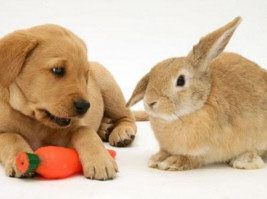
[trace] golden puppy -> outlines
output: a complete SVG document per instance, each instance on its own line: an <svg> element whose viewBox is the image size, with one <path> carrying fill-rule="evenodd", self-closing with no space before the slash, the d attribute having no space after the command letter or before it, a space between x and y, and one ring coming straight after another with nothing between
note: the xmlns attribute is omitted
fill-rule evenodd
<svg viewBox="0 0 267 199"><path fill-rule="evenodd" d="M42 146L49 145L55 145L73 148L78 151L83 167L84 176L93 179L110 179L115 177L117 170L117 165L105 149L100 137L104 140L109 139L110 144L116 146L125 146L131 143L136 133L136 128L134 116L126 106L122 92L109 72L98 63L88 62L86 46L83 41L71 32L59 26L53 25L43 25L28 29L16 31L0 39L0 111L0 162L4 165L7 176L15 177L23 176L15 167L16 156L20 151L30 152ZM111 135L106 129L112 128ZM105 119L101 122L104 116L111 119ZM100 138L96 133L99 129Z"/></svg>

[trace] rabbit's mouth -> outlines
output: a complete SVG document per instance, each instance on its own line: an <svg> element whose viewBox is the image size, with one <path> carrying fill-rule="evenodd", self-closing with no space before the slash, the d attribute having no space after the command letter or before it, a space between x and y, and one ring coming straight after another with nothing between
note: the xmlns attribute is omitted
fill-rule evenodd
<svg viewBox="0 0 267 199"><path fill-rule="evenodd" d="M146 111L148 115L149 115L155 118L162 120L166 122L171 122L176 120L180 118L175 114L174 113L172 114L159 113L151 112Z"/></svg>
<svg viewBox="0 0 267 199"><path fill-rule="evenodd" d="M146 113L152 117L168 122L171 122L178 119L180 118L174 113L159 113L158 111L154 110L147 105L146 104L145 102L145 109Z"/></svg>

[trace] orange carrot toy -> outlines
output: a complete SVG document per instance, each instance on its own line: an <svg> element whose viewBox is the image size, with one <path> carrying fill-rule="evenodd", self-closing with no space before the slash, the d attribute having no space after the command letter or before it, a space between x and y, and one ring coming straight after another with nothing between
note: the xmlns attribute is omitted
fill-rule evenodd
<svg viewBox="0 0 267 199"><path fill-rule="evenodd" d="M31 172L35 172L47 179L54 179L65 178L77 173L82 173L82 166L79 160L78 154L75 150L67 148L54 146L48 146L46 147L42 147L35 151L35 153L28 153L22 152L18 154L16 162L16 167L22 174L26 174ZM116 152L112 150L107 150L114 159L116 155Z"/></svg>

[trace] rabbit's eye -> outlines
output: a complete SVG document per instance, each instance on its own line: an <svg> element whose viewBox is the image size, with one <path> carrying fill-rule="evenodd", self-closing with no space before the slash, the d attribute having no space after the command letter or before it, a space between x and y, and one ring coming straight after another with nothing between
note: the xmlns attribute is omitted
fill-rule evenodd
<svg viewBox="0 0 267 199"><path fill-rule="evenodd" d="M180 75L177 80L176 85L177 86L184 86L185 84L185 79L184 75Z"/></svg>

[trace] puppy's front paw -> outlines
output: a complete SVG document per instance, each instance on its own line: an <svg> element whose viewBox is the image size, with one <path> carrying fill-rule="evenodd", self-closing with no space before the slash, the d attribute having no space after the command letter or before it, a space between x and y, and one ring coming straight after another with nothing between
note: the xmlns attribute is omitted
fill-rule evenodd
<svg viewBox="0 0 267 199"><path fill-rule="evenodd" d="M165 159L165 160L158 164L158 168L162 170L178 171L187 170L193 169L193 168L197 166L196 162L193 161L196 161L186 156L178 155L174 155Z"/></svg>
<svg viewBox="0 0 267 199"><path fill-rule="evenodd" d="M109 137L109 141L110 145L120 147L124 147L130 145L133 141L135 137L136 131L135 125L134 127L132 123L126 123L118 125L114 128Z"/></svg>
<svg viewBox="0 0 267 199"><path fill-rule="evenodd" d="M160 163L166 159L166 158L170 156L171 155L163 151L159 151L159 152L155 154L149 159L148 166L152 168L157 168L159 163Z"/></svg>
<svg viewBox="0 0 267 199"><path fill-rule="evenodd" d="M118 168L116 163L112 157L107 153L105 153L101 155L96 155L93 157L86 158L86 160L85 161L81 161L83 162L82 167L83 165L83 173L86 178L100 180L104 180L113 179L118 171Z"/></svg>

